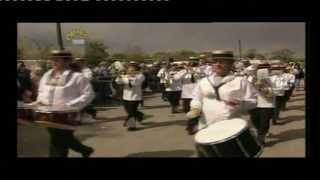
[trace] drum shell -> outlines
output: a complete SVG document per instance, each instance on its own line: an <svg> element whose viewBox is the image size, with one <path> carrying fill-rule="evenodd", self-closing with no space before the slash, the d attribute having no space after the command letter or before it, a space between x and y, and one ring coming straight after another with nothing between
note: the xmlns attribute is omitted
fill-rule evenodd
<svg viewBox="0 0 320 180"><path fill-rule="evenodd" d="M17 115L18 119L20 119L28 121L34 121L34 113L33 109L29 108L18 108L17 111Z"/></svg>
<svg viewBox="0 0 320 180"><path fill-rule="evenodd" d="M56 123L70 125L79 125L81 124L80 121L77 120L78 114L78 112L43 112L35 111L34 115L34 119L37 121L44 121Z"/></svg>
<svg viewBox="0 0 320 180"><path fill-rule="evenodd" d="M256 139L251 133L249 129L250 128L245 128L245 129L236 135L233 136L225 140L218 142L207 144L196 143L196 147L197 153L199 157L259 157L262 152L262 148Z"/></svg>

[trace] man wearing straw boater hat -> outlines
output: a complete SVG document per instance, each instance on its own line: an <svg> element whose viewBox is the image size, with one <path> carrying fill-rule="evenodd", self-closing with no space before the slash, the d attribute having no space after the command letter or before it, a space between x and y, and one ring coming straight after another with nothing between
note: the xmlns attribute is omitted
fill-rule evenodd
<svg viewBox="0 0 320 180"><path fill-rule="evenodd" d="M196 71L198 64L198 60L200 60L196 57L189 57L189 61L187 65L185 65L184 69L180 70L175 76L176 76L176 79L180 79L182 83L182 92L181 97L182 101L183 111L186 113L190 111L190 103L192 99L192 93L197 83L200 79L200 73Z"/></svg>
<svg viewBox="0 0 320 180"><path fill-rule="evenodd" d="M91 81L93 77L93 72L91 70L87 65L87 59L83 58L75 58L75 61L78 66L79 66L80 70L80 71L84 77ZM91 104L84 108L84 111L92 116L92 118L87 118L85 119L89 122L87 123L95 122L96 115L97 113L96 109L95 109L93 104Z"/></svg>
<svg viewBox="0 0 320 180"><path fill-rule="evenodd" d="M76 108L81 110L91 102L94 97L94 93L89 81L80 73L74 72L69 69L69 65L72 61L72 55L70 52L63 50L55 50L50 53L50 58L52 65L52 69L45 73L41 79L39 85L38 96L36 101L31 104L37 107L43 106L59 108L63 110L71 107ZM82 144L74 135L74 130L59 128L52 128L49 126L48 130L50 137L49 157L67 157L69 149L71 149L82 154L83 157L88 157L93 152L93 148Z"/></svg>
<svg viewBox="0 0 320 180"><path fill-rule="evenodd" d="M193 92L193 98L191 102L191 111L187 113L188 123L187 130L189 134L193 134L200 130L205 128L211 124L216 122L238 117L243 113L255 107L257 99L257 90L248 82L246 78L239 76L234 76L232 72L234 60L233 53L232 51L215 50L211 52L211 57L207 59L207 63L211 65L212 69L212 75L202 79L198 83Z"/></svg>

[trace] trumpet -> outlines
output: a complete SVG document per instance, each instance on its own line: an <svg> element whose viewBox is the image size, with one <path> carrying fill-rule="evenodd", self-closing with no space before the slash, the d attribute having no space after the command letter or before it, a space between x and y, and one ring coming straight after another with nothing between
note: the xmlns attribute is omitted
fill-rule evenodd
<svg viewBox="0 0 320 180"><path fill-rule="evenodd" d="M255 86L258 91L264 96L268 98L272 98L274 95L272 88L272 86L268 80L266 79L262 79L258 82L259 81L255 82Z"/></svg>
<svg viewBox="0 0 320 180"><path fill-rule="evenodd" d="M170 71L172 72L166 72L165 79L165 86L166 88L170 87L173 82L173 77L175 73L176 72Z"/></svg>

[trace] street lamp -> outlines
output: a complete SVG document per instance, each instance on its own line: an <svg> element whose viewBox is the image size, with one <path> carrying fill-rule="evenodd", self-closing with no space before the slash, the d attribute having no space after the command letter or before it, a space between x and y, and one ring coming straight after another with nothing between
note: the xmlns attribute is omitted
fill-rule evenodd
<svg viewBox="0 0 320 180"><path fill-rule="evenodd" d="M57 25L57 37L60 50L64 50L63 42L61 30L61 24L59 23L55 24Z"/></svg>

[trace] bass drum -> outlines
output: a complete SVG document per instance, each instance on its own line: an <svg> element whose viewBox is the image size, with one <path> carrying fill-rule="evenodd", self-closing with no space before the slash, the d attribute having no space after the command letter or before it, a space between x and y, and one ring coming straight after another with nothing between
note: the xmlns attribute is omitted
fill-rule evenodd
<svg viewBox="0 0 320 180"><path fill-rule="evenodd" d="M257 140L251 133L248 126L247 122L242 119L236 118L234 119L220 121L216 123L212 124L196 133L195 137L196 147L197 153L199 157L259 157L263 151L262 147Z"/></svg>
<svg viewBox="0 0 320 180"><path fill-rule="evenodd" d="M38 125L48 127L62 129L75 129L81 125L80 116L80 110L76 108L67 107L63 108L51 106L47 107L39 107L35 109L34 110L34 117L35 121Z"/></svg>

